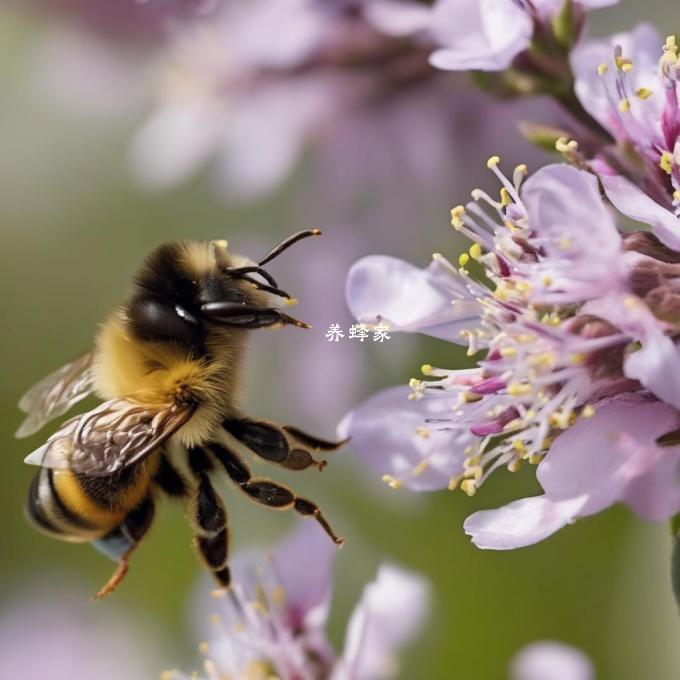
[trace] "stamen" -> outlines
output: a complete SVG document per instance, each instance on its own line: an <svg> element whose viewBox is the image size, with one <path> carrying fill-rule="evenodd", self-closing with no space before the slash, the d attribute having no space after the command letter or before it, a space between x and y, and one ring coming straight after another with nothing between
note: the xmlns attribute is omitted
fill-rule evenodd
<svg viewBox="0 0 680 680"><path fill-rule="evenodd" d="M477 490L477 482L473 479L464 479L460 484L461 490L471 497L474 496Z"/></svg>
<svg viewBox="0 0 680 680"><path fill-rule="evenodd" d="M667 151L662 153L660 159L659 163L659 167L665 172L670 175L672 172L674 159L672 153Z"/></svg>
<svg viewBox="0 0 680 680"><path fill-rule="evenodd" d="M459 205L450 210L451 222L452 226L458 230L462 229L464 225L462 218L465 213L465 209L463 205Z"/></svg>
<svg viewBox="0 0 680 680"><path fill-rule="evenodd" d="M448 490L453 491L457 489L461 482L463 478L462 476L456 476L450 478L448 484Z"/></svg>
<svg viewBox="0 0 680 680"><path fill-rule="evenodd" d="M391 489L398 490L402 488L403 482L392 475L386 474L382 476L382 481L388 485Z"/></svg>
<svg viewBox="0 0 680 680"><path fill-rule="evenodd" d="M524 179L528 174L528 168L526 164L520 164L515 167L513 174L513 183L518 191Z"/></svg>

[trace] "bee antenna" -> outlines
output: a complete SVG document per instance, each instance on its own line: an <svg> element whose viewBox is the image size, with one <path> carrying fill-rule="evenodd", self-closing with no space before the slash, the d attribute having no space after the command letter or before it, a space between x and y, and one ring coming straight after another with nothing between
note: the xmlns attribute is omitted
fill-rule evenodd
<svg viewBox="0 0 680 680"><path fill-rule="evenodd" d="M321 231L317 229L312 229L299 232L286 239L278 245L263 258L258 264L262 266L274 259L291 246L297 242L305 238L321 235Z"/></svg>

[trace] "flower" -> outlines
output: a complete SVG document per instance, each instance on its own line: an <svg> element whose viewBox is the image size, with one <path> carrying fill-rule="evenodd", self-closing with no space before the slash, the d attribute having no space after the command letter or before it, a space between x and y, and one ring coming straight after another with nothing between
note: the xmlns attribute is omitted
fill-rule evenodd
<svg viewBox="0 0 680 680"><path fill-rule="evenodd" d="M452 370L423 365L424 380L413 378L408 402L405 388L392 388L369 399L341 422L338 432L352 438L354 449L371 467L380 468L389 486L426 490L448 487L473 495L493 471L502 466L513 472L526 462L538 464L537 477L546 493L468 517L464 528L480 548L509 549L538 542L574 520L600 511L616 502L625 502L644 518L659 521L680 510L680 440L674 435L680 424L680 352L674 338L680 310L675 298L678 254L647 232L621 235L600 196L595 176L567 165L546 166L525 181L526 166L516 167L511 181L499 171L496 156L488 164L502 184L499 200L475 189L472 203L452 209L452 225L474 242L455 267L438 253L426 271L381 255L362 259L351 268L347 283L348 305L361 323L387 323L396 330L417 331L468 344L470 357L483 349L487 354L472 369Z"/></svg>
<svg viewBox="0 0 680 680"><path fill-rule="evenodd" d="M508 68L517 56L529 48L532 40L536 35L543 36L553 34L549 24L565 4L563 0L439 0L435 6L431 20L433 32L437 41L442 47L432 54L431 62L435 67L446 70L472 70L499 71ZM617 0L575 0L573 10L577 12L616 4Z"/></svg>
<svg viewBox="0 0 680 680"><path fill-rule="evenodd" d="M323 533L309 523L302 526L267 558L254 553L243 555L234 562L234 584L229 592L220 590L213 593L218 611L212 618L214 635L200 647L205 655L204 670L208 678L226 677L264 679L274 676L287 679L318 680L329 678L336 680L363 680L392 677L396 669L395 651L416 634L425 616L428 588L422 577L389 565L380 566L376 580L367 585L350 618L343 654L337 657L326 638L325 628L332 594L331 575L333 548ZM176 671L165 673L166 679L187 677Z"/></svg>
<svg viewBox="0 0 680 680"><path fill-rule="evenodd" d="M539 641L531 644L520 650L511 663L510 674L511 680L594 680L595 676L593 665L586 655L579 650L556 641Z"/></svg>
<svg viewBox="0 0 680 680"><path fill-rule="evenodd" d="M661 50L662 40L656 30L648 24L642 24L630 33L618 34L606 39L588 41L577 47L570 58L576 79L575 91L585 109L614 136L625 153L607 148L596 158L593 166L599 173L608 197L620 211L634 219L651 225L658 237L671 248L680 249L680 106L678 102L680 72L675 37L669 37Z"/></svg>
<svg viewBox="0 0 680 680"><path fill-rule="evenodd" d="M438 115L450 99L450 90L442 91L439 78L426 61L430 43L416 21L407 22L399 3L382 2L377 4L322 0L258 0L247 4L231 1L211 21L180 28L165 50L158 54L152 111L132 142L131 168L138 180L148 187L163 188L178 184L212 161L216 186L228 196L248 200L273 190L285 180L309 144L326 138L343 137L343 130L356 131L373 111L371 130L361 138L371 142L372 133L381 133L391 138L395 120L400 128L394 136L415 163L423 163L423 144L428 143L431 130L418 131L413 114L421 116L434 98Z"/></svg>
<svg viewBox="0 0 680 680"><path fill-rule="evenodd" d="M218 9L223 0L149 0L111 3L107 0L28 0L24 5L54 14L72 18L98 33L117 40L127 40L144 42L160 39L179 22L207 16Z"/></svg>
<svg viewBox="0 0 680 680"><path fill-rule="evenodd" d="M82 585L55 577L53 572L31 574L30 582L15 585L14 596L4 603L0 621L0 676L4 678L42 678L46 680L71 680L75 678L96 678L100 680L144 680L156 676L163 646L158 636L138 612L115 610L108 608L95 611L83 593Z"/></svg>

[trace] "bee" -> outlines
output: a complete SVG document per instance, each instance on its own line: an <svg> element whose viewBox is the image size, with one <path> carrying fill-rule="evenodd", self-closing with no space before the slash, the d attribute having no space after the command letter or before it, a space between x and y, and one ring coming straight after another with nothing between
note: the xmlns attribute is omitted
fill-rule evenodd
<svg viewBox="0 0 680 680"><path fill-rule="evenodd" d="M230 586L228 525L225 506L213 486L209 474L218 468L251 500L273 510L290 510L317 521L336 544L342 544L316 504L268 478L254 476L244 458L250 455L290 470L323 469L327 462L316 458L317 453L337 450L344 442L325 441L294 427L249 417L240 408L240 385L248 334L253 328L310 327L284 312L286 303L294 302L263 267L300 239L321 234L315 229L292 235L257 263L227 250L227 241L182 241L162 245L149 254L135 277L127 301L110 315L97 334L93 350L43 379L23 397L18 406L28 414L16 436L28 436L93 392L103 402L92 410L66 421L45 443L26 458L26 462L40 466L29 491L26 513L31 523L48 535L70 542L89 542L117 563L117 568L94 598L108 596L126 576L131 555L151 527L157 495L184 500L197 553L222 587Z"/></svg>

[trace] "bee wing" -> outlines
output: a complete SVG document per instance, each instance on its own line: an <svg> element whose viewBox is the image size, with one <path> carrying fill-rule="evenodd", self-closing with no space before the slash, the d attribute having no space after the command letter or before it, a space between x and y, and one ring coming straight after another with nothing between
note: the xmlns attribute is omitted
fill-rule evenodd
<svg viewBox="0 0 680 680"><path fill-rule="evenodd" d="M55 469L67 469L90 476L101 476L108 475L141 460L159 446L188 421L195 409L195 404L144 404L125 399L117 399L103 403L93 410L69 420L39 448L27 456L25 462Z"/></svg>
<svg viewBox="0 0 680 680"><path fill-rule="evenodd" d="M41 429L48 421L65 413L75 404L90 394L92 390L92 353L88 352L76 360L62 367L44 378L30 389L19 401L19 407L27 416L15 434L17 438L27 437Z"/></svg>

